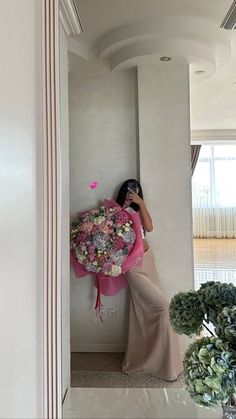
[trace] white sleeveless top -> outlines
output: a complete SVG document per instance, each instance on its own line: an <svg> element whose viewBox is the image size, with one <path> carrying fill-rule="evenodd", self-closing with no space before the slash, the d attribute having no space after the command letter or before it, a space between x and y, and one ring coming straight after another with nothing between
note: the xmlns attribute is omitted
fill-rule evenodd
<svg viewBox="0 0 236 419"><path fill-rule="evenodd" d="M133 208L129 206L130 207L125 208L126 211L131 213L134 212L135 213L136 212ZM141 225L141 231L142 239L145 239L144 230L144 229Z"/></svg>

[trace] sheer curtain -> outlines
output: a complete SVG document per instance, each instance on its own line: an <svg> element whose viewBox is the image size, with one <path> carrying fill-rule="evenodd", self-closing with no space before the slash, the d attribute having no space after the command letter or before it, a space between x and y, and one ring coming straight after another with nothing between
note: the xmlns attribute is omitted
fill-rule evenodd
<svg viewBox="0 0 236 419"><path fill-rule="evenodd" d="M202 145L198 161L192 179L193 222L193 236L196 238L208 238L212 237L221 238L236 238L236 145Z"/></svg>

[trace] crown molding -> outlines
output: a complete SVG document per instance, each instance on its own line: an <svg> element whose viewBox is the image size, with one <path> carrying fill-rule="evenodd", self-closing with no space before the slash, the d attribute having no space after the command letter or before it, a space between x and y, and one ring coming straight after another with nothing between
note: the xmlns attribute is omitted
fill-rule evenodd
<svg viewBox="0 0 236 419"><path fill-rule="evenodd" d="M229 129L224 130L218 129L220 130L193 130L191 133L191 143L195 144L216 143L236 143L236 129Z"/></svg>
<svg viewBox="0 0 236 419"><path fill-rule="evenodd" d="M60 21L62 25L67 36L68 37L79 34L83 32L83 28L78 9L76 0L60 0L59 5L59 11Z"/></svg>
<svg viewBox="0 0 236 419"><path fill-rule="evenodd" d="M220 27L223 28L228 29L226 30L236 29L236 0L234 0L223 21Z"/></svg>

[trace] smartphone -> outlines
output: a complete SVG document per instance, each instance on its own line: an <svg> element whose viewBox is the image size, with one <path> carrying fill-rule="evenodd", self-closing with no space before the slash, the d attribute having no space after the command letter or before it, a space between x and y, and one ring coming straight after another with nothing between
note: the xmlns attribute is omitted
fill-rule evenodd
<svg viewBox="0 0 236 419"><path fill-rule="evenodd" d="M136 193L137 191L137 183L135 182L128 182L128 189L129 189Z"/></svg>

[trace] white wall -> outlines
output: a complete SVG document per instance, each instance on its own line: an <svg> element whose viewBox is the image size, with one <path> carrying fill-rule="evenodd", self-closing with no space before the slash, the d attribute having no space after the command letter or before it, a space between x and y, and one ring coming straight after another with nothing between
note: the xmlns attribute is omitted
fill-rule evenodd
<svg viewBox="0 0 236 419"><path fill-rule="evenodd" d="M100 199L111 196L116 186L127 177L134 176L139 172L144 191L144 197L154 221L154 232L147 235L155 255L158 274L164 292L170 298L180 290L193 288L193 258L191 192L190 146L189 70L187 65L155 66L142 66L138 68L138 80L135 72L111 72L106 63L95 60L86 61L73 55L71 59L71 69L69 77L70 127L70 197L72 218L82 209L95 207ZM127 331L128 292L123 290L113 298L103 297L105 307L118 307L119 315L117 321L96 322L92 304L95 297L91 278L76 279L72 271L71 278L71 335L72 351L125 350ZM93 179L98 180L98 189L89 190L88 183ZM182 350L188 341L182 338Z"/></svg>
<svg viewBox="0 0 236 419"><path fill-rule="evenodd" d="M42 332L42 234L42 202L41 197L42 185L41 138L40 126L41 122L40 99L40 73L41 69L40 54L40 13L41 3L37 0L22 0L18 1L0 0L0 48L1 54L0 77L0 205L1 212L0 217L0 275L1 279L0 308L1 351L0 366L1 389L0 394L0 418L42 418L42 375L43 371L42 358L43 345Z"/></svg>
<svg viewBox="0 0 236 419"><path fill-rule="evenodd" d="M140 161L140 177L146 196L146 202L151 210L154 224L154 232L149 236L155 255L158 274L163 290L169 298L179 291L193 288L193 255L192 222L191 179L190 146L190 115L189 92L189 69L187 64L183 65L168 64L148 66L139 66L138 71L139 123ZM186 339L181 338L183 343L182 347L184 348Z"/></svg>
<svg viewBox="0 0 236 419"><path fill-rule="evenodd" d="M62 185L61 186L62 193L61 200L61 219L62 256L62 391L64 396L67 388L70 387L70 280L69 241L69 167L69 126L68 103L68 53L67 36L64 31L62 25L60 25L60 112L61 145L60 150L61 172Z"/></svg>
<svg viewBox="0 0 236 419"><path fill-rule="evenodd" d="M107 62L99 62L95 59L87 61L71 54L70 61L69 87L70 149L70 207L72 219L79 210L96 207L103 198L113 198L120 184L126 179L137 175L136 118L136 73L132 71L126 72L111 72ZM97 320L93 309L94 301L94 288L89 277L76 279L72 271L71 276L71 337L72 351L86 350L90 351L117 350L123 351L127 340L128 296L127 290L122 290L113 297L103 297L103 303L105 307L117 307L119 317L115 320L105 320L104 324ZM91 180L98 180L98 189L91 190L88 185Z"/></svg>

